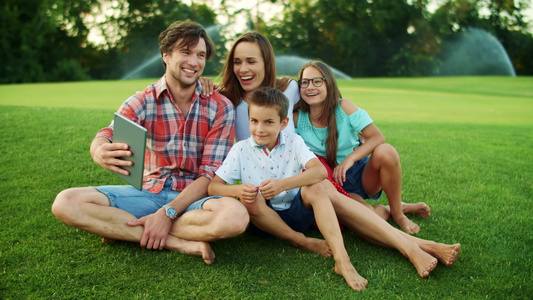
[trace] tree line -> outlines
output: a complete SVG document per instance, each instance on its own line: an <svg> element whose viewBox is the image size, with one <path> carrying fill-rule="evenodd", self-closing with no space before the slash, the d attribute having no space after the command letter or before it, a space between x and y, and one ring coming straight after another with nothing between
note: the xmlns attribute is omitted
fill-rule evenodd
<svg viewBox="0 0 533 300"><path fill-rule="evenodd" d="M471 44L473 54L483 41L494 38L488 49L493 51L495 42L503 46L517 75L533 75L533 37L522 14L530 5L530 0L448 0L433 12L428 11L428 0L258 0L257 10L231 9L239 6L239 1L223 0L216 10L196 0L189 5L177 0L132 0L122 1L100 0L4 0L0 6L0 54L2 58L0 83L47 82L121 78L144 62L158 55L157 39L159 32L176 20L192 19L211 29L209 33L217 46L217 56L207 65L205 75L217 75L226 55L228 42L244 31L255 30L265 34L271 41L277 54L287 54L322 59L334 67L353 77L377 77L449 75L450 54L459 49L459 43L466 33L485 32L485 37L479 36ZM217 14L225 14L232 23L239 13L248 16L247 28L237 33L230 33L227 24L217 24ZM268 1L284 7L284 13L267 21L259 11ZM145 76L156 77L162 75L162 63L149 65L144 71ZM89 40L89 31L97 29L102 41L95 43ZM497 70L484 68L480 74L497 74ZM491 54L486 59L490 61L500 54ZM479 55L470 62L480 59Z"/></svg>

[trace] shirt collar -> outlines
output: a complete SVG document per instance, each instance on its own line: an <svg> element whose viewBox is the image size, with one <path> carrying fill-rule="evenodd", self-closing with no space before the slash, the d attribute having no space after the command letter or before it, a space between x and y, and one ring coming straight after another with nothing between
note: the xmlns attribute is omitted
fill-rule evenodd
<svg viewBox="0 0 533 300"><path fill-rule="evenodd" d="M277 143L274 148L278 146L279 145L281 145L285 144L286 138L282 131L280 132ZM260 145L254 140L252 136L250 136L249 139L253 147L263 148L267 148L265 146L261 145Z"/></svg>
<svg viewBox="0 0 533 300"><path fill-rule="evenodd" d="M157 81L156 86L156 96L158 100L164 91L168 90L168 88L166 80L166 74L165 74ZM202 87L199 80L197 82L195 90L195 94L192 99L196 99L201 95L202 89Z"/></svg>

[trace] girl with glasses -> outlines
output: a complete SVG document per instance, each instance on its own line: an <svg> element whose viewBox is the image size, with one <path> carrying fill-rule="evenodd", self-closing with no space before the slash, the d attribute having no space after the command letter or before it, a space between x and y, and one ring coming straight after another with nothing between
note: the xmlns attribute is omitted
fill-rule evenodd
<svg viewBox="0 0 533 300"><path fill-rule="evenodd" d="M401 198L402 174L399 156L395 148L391 145L386 143L383 135L375 125L366 111L358 107L349 100L342 99L334 76L330 68L323 62L316 60L308 63L302 67L299 73L298 80L300 87L301 100L295 105L294 119L297 133L302 136L306 143L315 154L323 157L332 171L333 181L340 186L353 198L373 210L381 217L387 221L391 216L397 224L407 233L412 234L419 232L419 226L406 217L406 213L417 214L426 218L430 216L430 208L423 202L412 204L403 203ZM386 193L390 206L377 205L373 206L366 203L363 199L378 199L383 191Z"/></svg>

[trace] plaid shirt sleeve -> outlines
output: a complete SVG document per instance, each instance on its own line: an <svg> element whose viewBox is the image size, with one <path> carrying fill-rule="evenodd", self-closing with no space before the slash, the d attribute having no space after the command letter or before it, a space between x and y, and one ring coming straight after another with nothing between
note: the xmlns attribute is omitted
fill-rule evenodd
<svg viewBox="0 0 533 300"><path fill-rule="evenodd" d="M200 176L204 176L210 179L213 179L215 172L220 166L227 155L233 143L235 134L235 109L232 103L225 97L217 93L212 95L210 100L214 100L216 103L216 111L212 120L210 120L211 124L211 128L205 140L205 145L200 168L199 173Z"/></svg>

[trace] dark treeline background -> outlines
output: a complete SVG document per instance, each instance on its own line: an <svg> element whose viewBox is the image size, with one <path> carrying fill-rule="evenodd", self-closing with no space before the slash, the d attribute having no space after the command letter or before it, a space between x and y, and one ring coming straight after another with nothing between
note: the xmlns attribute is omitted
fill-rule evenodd
<svg viewBox="0 0 533 300"><path fill-rule="evenodd" d="M530 0L448 0L432 13L427 10L428 0L313 0L260 0L255 10L233 9L239 6L239 1L224 0L216 10L194 0L190 6L175 0L130 0L122 1L100 0L3 0L0 4L0 83L47 82L121 78L142 64L151 60L160 62L157 41L158 33L175 20L193 19L204 25L217 44L217 56L206 68L205 75L217 75L227 52L226 46L239 34L247 30L256 30L268 36L278 54L295 55L307 58L320 58L352 77L371 77L455 75L448 71L450 54L461 46L457 43L467 35L478 34L471 47L479 50L482 42L495 37L489 47L489 55L483 58L473 50L474 58L465 58L469 62L484 59L488 61L499 59L500 54L493 51L500 43L508 54L517 75L533 75L533 37L522 14L530 5ZM249 20L242 32L230 33L227 24L216 24L217 13L227 15L230 22L239 14L247 14ZM260 9L268 1L285 7L284 12L266 24ZM154 63L144 70L148 77L159 77L162 73L162 63ZM98 28L103 40L97 44L88 40L89 32L92 27ZM117 12L101 21L93 18L111 10ZM478 72L485 75L500 74L489 67ZM482 9L489 13L480 15Z"/></svg>

